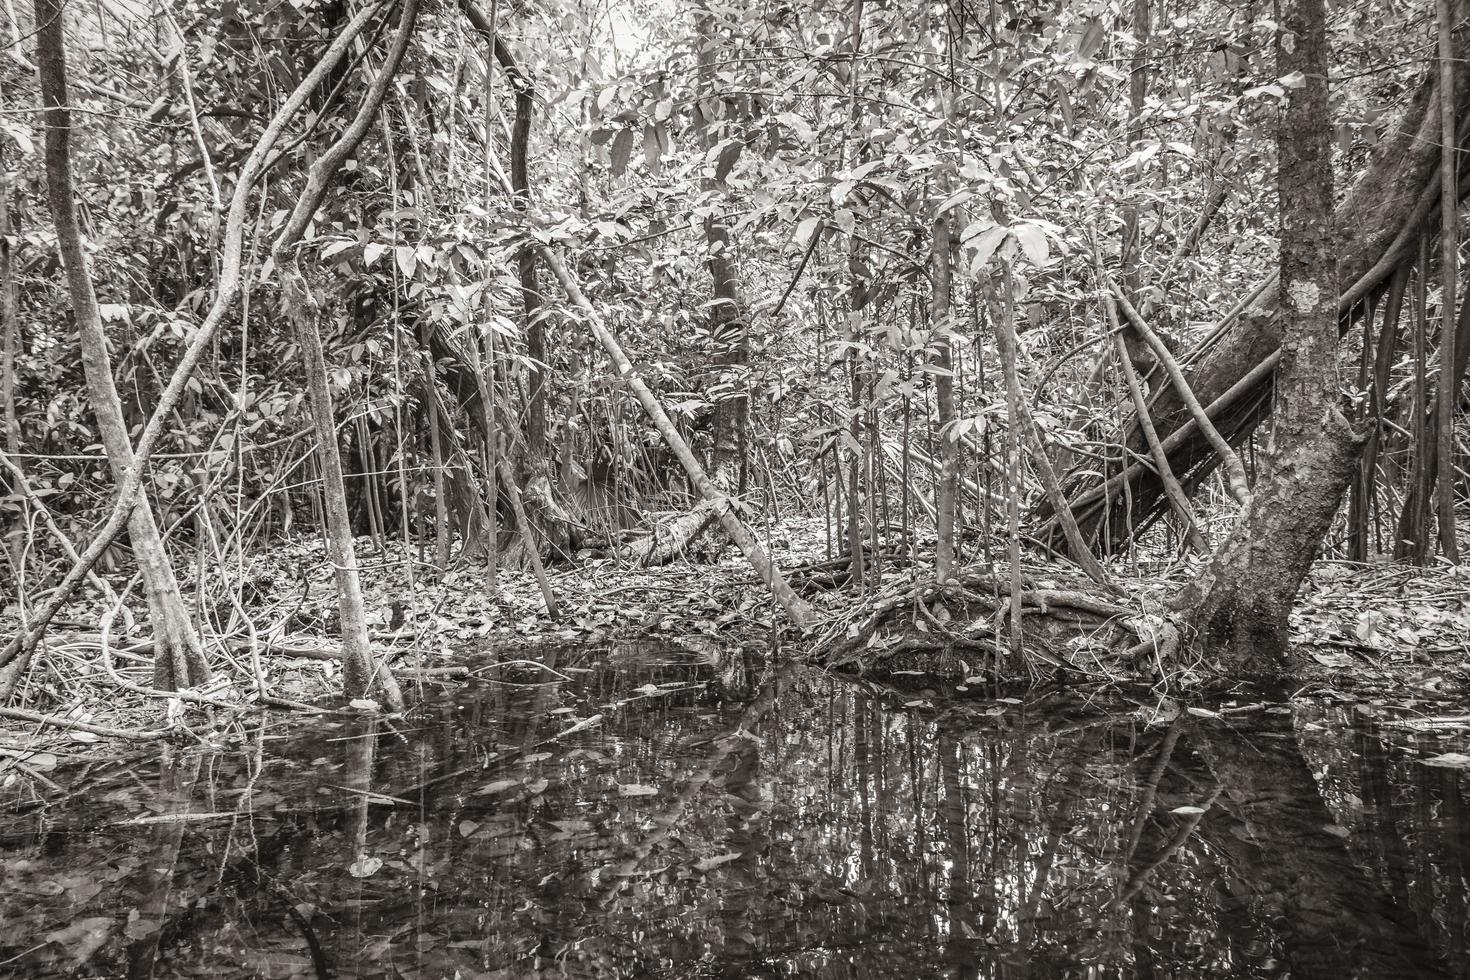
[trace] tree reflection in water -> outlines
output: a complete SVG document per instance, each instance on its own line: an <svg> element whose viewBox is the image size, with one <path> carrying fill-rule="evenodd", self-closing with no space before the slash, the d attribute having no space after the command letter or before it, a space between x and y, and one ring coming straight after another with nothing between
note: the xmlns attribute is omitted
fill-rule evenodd
<svg viewBox="0 0 1470 980"><path fill-rule="evenodd" d="M301 732L276 719L221 750L171 750L154 758L93 761L68 774L81 791L44 805L13 787L0 823L0 959L8 976L549 977L1393 978L1466 976L1467 827L1461 774L1418 764L1418 757L1457 749L1453 738L1420 745L1386 708L1348 710L1305 702L1212 716L1065 696L951 702L805 673L631 648L554 650L557 673L502 669L477 688L401 721L346 721Z"/></svg>

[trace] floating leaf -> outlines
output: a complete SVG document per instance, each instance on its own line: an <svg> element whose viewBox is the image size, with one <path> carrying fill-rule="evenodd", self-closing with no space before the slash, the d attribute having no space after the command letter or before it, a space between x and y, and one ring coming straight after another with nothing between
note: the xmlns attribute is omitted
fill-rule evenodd
<svg viewBox="0 0 1470 980"><path fill-rule="evenodd" d="M1202 814L1206 811L1199 806L1189 805L1184 805L1175 808L1170 811L1172 814L1185 815L1198 815Z"/></svg>
<svg viewBox="0 0 1470 980"><path fill-rule="evenodd" d="M74 965L79 966L92 956L106 941L109 934L114 925L114 918L108 917L90 917L77 920L65 927L46 934L44 938L49 943L55 943L65 948L72 959Z"/></svg>
<svg viewBox="0 0 1470 980"><path fill-rule="evenodd" d="M652 786L640 784L623 784L618 787L620 796L627 797L636 797L657 795L658 789Z"/></svg>
<svg viewBox="0 0 1470 980"><path fill-rule="evenodd" d="M707 872L717 867L735 860L742 856L742 852L729 852L714 857L703 859L695 863L694 868L698 871L703 872Z"/></svg>
<svg viewBox="0 0 1470 980"><path fill-rule="evenodd" d="M1417 760L1422 764L1436 767L1462 769L1470 768L1470 755L1456 752L1449 752L1434 757Z"/></svg>
<svg viewBox="0 0 1470 980"><path fill-rule="evenodd" d="M522 780L518 779L500 779L487 784L474 792L473 795L491 795L500 793L512 788L522 785Z"/></svg>
<svg viewBox="0 0 1470 980"><path fill-rule="evenodd" d="M373 856L361 855L348 868L349 874L355 878L367 878L376 873L383 865L383 859Z"/></svg>

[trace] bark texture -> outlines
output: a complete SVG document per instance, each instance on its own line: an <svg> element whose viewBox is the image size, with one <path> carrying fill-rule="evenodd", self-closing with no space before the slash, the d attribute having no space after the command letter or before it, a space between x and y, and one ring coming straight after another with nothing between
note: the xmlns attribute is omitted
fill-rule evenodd
<svg viewBox="0 0 1470 980"><path fill-rule="evenodd" d="M709 212L704 221L708 265L714 297L708 313L708 331L717 352L714 361L716 376L712 465L712 476L716 483L727 488L737 487L741 454L741 439L747 415L747 401L743 390L726 390L746 362L748 351L748 332L737 289L738 272L732 252L730 229L721 212L724 203L723 180L711 176L701 181ZM729 107L717 93L716 59L719 33L714 15L703 5L697 10L695 40L701 99L698 110L702 118L701 141L707 155L720 142L721 122ZM719 107L716 118L703 118L708 107Z"/></svg>

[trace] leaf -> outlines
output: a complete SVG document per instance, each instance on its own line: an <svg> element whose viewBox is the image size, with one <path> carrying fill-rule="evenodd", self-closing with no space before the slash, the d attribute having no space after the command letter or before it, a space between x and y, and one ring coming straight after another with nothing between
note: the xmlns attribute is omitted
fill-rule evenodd
<svg viewBox="0 0 1470 980"><path fill-rule="evenodd" d="M380 259L387 250L387 246L380 243L371 243L365 246L363 254L364 267L369 268Z"/></svg>
<svg viewBox="0 0 1470 980"><path fill-rule="evenodd" d="M61 945L70 955L74 965L79 966L92 956L105 942L114 924L114 919L108 915L103 917L89 917L74 921L70 925L46 934L44 938L46 942Z"/></svg>
<svg viewBox="0 0 1470 980"><path fill-rule="evenodd" d="M14 123L3 121L0 125L0 130L12 138L19 147L23 155L31 155L34 151L34 144L26 128Z"/></svg>
<svg viewBox="0 0 1470 980"><path fill-rule="evenodd" d="M348 873L355 878L367 878L376 873L383 865L383 859L373 856L361 855L348 867Z"/></svg>
<svg viewBox="0 0 1470 980"><path fill-rule="evenodd" d="M742 852L730 852L701 860L695 863L694 868L700 872L707 872L717 867L735 860L742 856Z"/></svg>
<svg viewBox="0 0 1470 980"><path fill-rule="evenodd" d="M996 251L1005 239L1010 229L1002 225L998 225L989 229L978 237L974 243L975 253L970 266L972 275L976 275L990 260Z"/></svg>
<svg viewBox="0 0 1470 980"><path fill-rule="evenodd" d="M737 139L731 139L724 142L719 149L715 171L715 178L717 182L723 184L739 158L743 149L743 143Z"/></svg>
<svg viewBox="0 0 1470 980"><path fill-rule="evenodd" d="M1470 755L1454 752L1450 752L1429 758L1417 760L1422 764L1435 767L1461 769L1470 768Z"/></svg>
<svg viewBox="0 0 1470 980"><path fill-rule="evenodd" d="M974 197L974 192L967 188L960 190L953 194L940 204L936 211L936 218L942 216L953 208L965 203Z"/></svg>
<svg viewBox="0 0 1470 980"><path fill-rule="evenodd" d="M1022 250L1033 266L1039 267L1044 264L1049 254L1049 246L1045 235L1039 227L1033 224L1025 222L1012 226L1011 231L1020 245Z"/></svg>
<svg viewBox="0 0 1470 980"><path fill-rule="evenodd" d="M643 152L645 164L651 173L657 176L660 172L660 161L662 150L655 130L652 125L646 125L643 134Z"/></svg>
<svg viewBox="0 0 1470 980"><path fill-rule="evenodd" d="M480 824L472 820L464 819L459 822L457 829L461 837L470 837L479 828Z"/></svg>
<svg viewBox="0 0 1470 980"><path fill-rule="evenodd" d="M642 784L623 784L618 787L620 797L637 797L657 795L659 791L656 787Z"/></svg>
<svg viewBox="0 0 1470 980"><path fill-rule="evenodd" d="M1076 54L1079 59L1090 60L1100 47L1105 36L1105 31L1101 18L1097 16L1088 16L1078 36L1076 44Z"/></svg>
<svg viewBox="0 0 1470 980"><path fill-rule="evenodd" d="M1184 805L1175 808L1170 811L1171 814L1186 815L1198 815L1202 814L1206 811L1199 806L1189 805Z"/></svg>
<svg viewBox="0 0 1470 980"><path fill-rule="evenodd" d="M49 772L56 768L58 760L54 754L42 752L21 757L20 761L25 765L38 772Z"/></svg>
<svg viewBox="0 0 1470 980"><path fill-rule="evenodd" d="M404 278L412 278L416 260L416 251L412 246L401 245L394 248L395 259Z"/></svg>
<svg viewBox="0 0 1470 980"><path fill-rule="evenodd" d="M611 172L615 177L625 174L633 143L633 133L631 129L620 129L613 141L610 157Z"/></svg>
<svg viewBox="0 0 1470 980"><path fill-rule="evenodd" d="M805 217L797 227L797 233L794 238L798 245L802 248L806 248L811 239L811 235L816 234L817 228L823 220L818 217Z"/></svg>

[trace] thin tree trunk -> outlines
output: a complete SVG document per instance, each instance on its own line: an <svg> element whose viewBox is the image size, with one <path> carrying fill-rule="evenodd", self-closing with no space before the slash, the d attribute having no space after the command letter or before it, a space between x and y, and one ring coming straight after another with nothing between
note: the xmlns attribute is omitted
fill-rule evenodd
<svg viewBox="0 0 1470 980"><path fill-rule="evenodd" d="M425 395L425 407L429 425L431 461L435 499L435 550L436 568L441 575L448 570L450 555L449 515L445 474L445 460L442 441L440 411L432 360L426 352L421 352L422 379Z"/></svg>
<svg viewBox="0 0 1470 980"><path fill-rule="evenodd" d="M1031 413L1029 403L1021 385L1019 373L1019 347L1015 320L1010 267L1003 265L1005 278L1004 297L998 315L994 316L996 345L1006 386L1008 426L1019 432L1032 456L1045 492L1057 508L1062 508L1064 503L1060 485ZM1092 580L1106 587L1113 588L1104 568L1081 540L1080 532L1075 523L1070 521L1070 512L1061 515L1075 561ZM1013 497L1018 498L1022 490L1018 480L1012 485ZM1013 604L1020 605L1013 596Z"/></svg>
<svg viewBox="0 0 1470 980"><path fill-rule="evenodd" d="M42 103L46 127L45 154L48 193L81 346L90 399L114 478L121 484L140 467L131 442L113 377L107 340L91 278L79 224L72 173L71 133L64 40L63 6L56 0L36 0L34 9L38 32L38 62ZM168 691L207 683L210 671L172 569L151 508L145 496L138 497L127 520L131 541L144 584L155 641L154 687Z"/></svg>
<svg viewBox="0 0 1470 980"><path fill-rule="evenodd" d="M933 278L931 300L931 327L938 440L937 449L939 469L935 493L937 528L935 563L935 578L942 583L951 576L955 557L955 517L958 475L958 443L952 428L956 415L953 387L953 355L951 339L952 305L952 252L953 240L949 211L935 220L932 231Z"/></svg>
<svg viewBox="0 0 1470 980"><path fill-rule="evenodd" d="M736 473L740 465L740 436L745 424L747 403L743 389L736 391L725 390L747 358L747 328L743 321L737 288L737 275L729 228L720 213L724 198L722 180L707 176L701 182L701 188L711 201L711 213L704 220L708 267L713 287L713 301L708 314L709 333L717 352L714 360L715 384L712 477L717 484L729 488L737 486ZM716 95L715 58L718 45L715 21L706 3L699 3L696 10L694 41L699 84L700 141L707 154L720 142L725 103ZM721 106L720 118L703 118L706 103ZM814 244L820 232L813 234Z"/></svg>
<svg viewBox="0 0 1470 980"><path fill-rule="evenodd" d="M1437 0L1441 135L1441 272L1442 292L1441 309L1440 382L1437 405L1436 454L1440 476L1436 486L1435 504L1442 552L1451 563L1458 564L1457 530L1454 509L1454 420L1457 414L1459 389L1456 367L1456 292L1459 242L1458 223L1458 157L1453 33L1454 23L1450 0Z"/></svg>
<svg viewBox="0 0 1470 980"><path fill-rule="evenodd" d="M497 460L499 481L508 495L517 524L517 528L522 540L522 546L543 598L546 613L553 618L559 614L558 602L546 574L534 528L527 514L520 489L510 468L509 460L502 454Z"/></svg>
<svg viewBox="0 0 1470 980"><path fill-rule="evenodd" d="M373 667L351 525L348 515L334 412L320 330L321 309L299 264L296 246L344 160L356 150L381 106L411 38L419 6L418 0L405 0L383 64L358 109L357 114L339 139L314 163L295 207L271 251L282 289L282 309L293 326L302 348L309 401L317 438L325 509L325 537L328 560L333 564L341 624L344 695L355 700L375 695L392 711L403 707L402 694L389 671Z"/></svg>
<svg viewBox="0 0 1470 980"><path fill-rule="evenodd" d="M1149 0L1134 0L1129 27L1135 45L1131 61L1129 79L1129 104L1126 133L1126 149L1129 154L1136 152L1143 137L1142 117L1148 85L1148 53L1151 29ZM1120 254L1120 278L1124 294L1132 301L1136 301L1139 283L1138 265L1140 257L1139 211L1136 191L1123 210L1123 224ZM1132 366L1137 370L1149 375L1154 359L1151 351L1131 329L1123 333L1122 338ZM1136 175L1140 182L1143 175L1140 168ZM1106 352L1099 360L1106 361Z"/></svg>
<svg viewBox="0 0 1470 980"><path fill-rule="evenodd" d="M11 188L3 144L0 147L0 433L5 451L12 452L18 451L20 446L20 429L15 402L16 362L20 347L20 338L13 259L9 243L13 224L10 211Z"/></svg>

